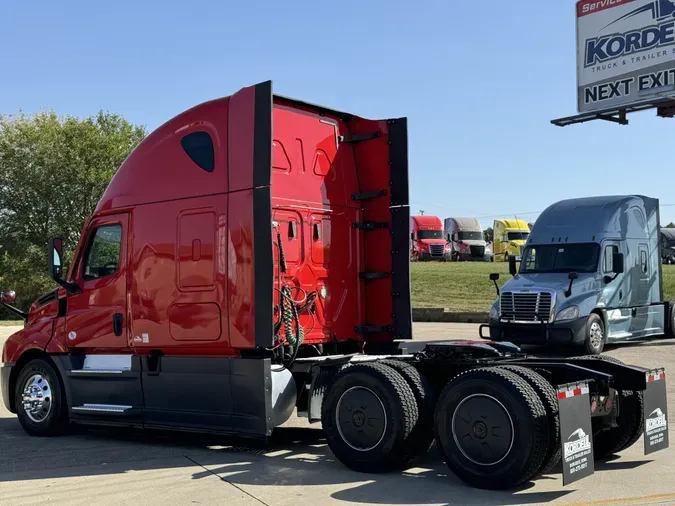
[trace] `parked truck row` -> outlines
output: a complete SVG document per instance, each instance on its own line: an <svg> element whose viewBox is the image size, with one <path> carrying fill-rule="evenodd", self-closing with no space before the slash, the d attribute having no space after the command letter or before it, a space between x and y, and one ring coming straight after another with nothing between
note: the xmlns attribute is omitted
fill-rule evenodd
<svg viewBox="0 0 675 506"><path fill-rule="evenodd" d="M519 219L498 219L493 221L493 238L491 242L487 241L480 222L477 218L461 217L450 217L441 222L440 217L428 216L410 216L410 256L412 261L503 261L508 262L510 257L515 257L519 262L523 247L530 231L531 225Z"/></svg>
<svg viewBox="0 0 675 506"><path fill-rule="evenodd" d="M427 451L433 440L450 469L470 486L493 489L512 488L562 465L564 484L593 474L594 460L630 448L644 433L646 454L668 447L665 372L592 356L557 359L531 357L503 338L492 342L451 340L426 346L422 352L408 354L401 344L412 338L408 241L420 241L429 253L438 242L445 256L452 252L441 223L416 219L412 237L408 193L407 119L371 120L274 94L269 81L183 111L146 137L119 168L85 226L67 271L60 238L49 241L46 264L57 288L36 300L26 312L12 306L15 293L4 291L0 301L26 321L3 345L0 381L3 401L29 435L63 435L72 424L168 429L267 438L294 413L321 425L331 451L341 463L359 472L384 472L402 468ZM602 281L631 301L633 285L614 276L636 262L640 284L641 241L636 246L588 229L583 237L546 233L547 221L539 219L527 240L518 290L527 290L548 265L555 298L562 282L557 263L579 274L562 311L584 314L583 294ZM580 249L560 250L581 242L583 251L616 246L601 273L579 258ZM654 224L653 206L633 199L620 202L643 211L646 222ZM522 240L523 230L507 225L502 232L509 243ZM654 297L656 277L634 287ZM635 305L614 309L618 328ZM459 242L473 240L463 234L462 223L452 232ZM666 314L664 305L647 313L652 321ZM513 310L518 325L520 306L516 300ZM515 252L509 252L510 265L515 267Z"/></svg>

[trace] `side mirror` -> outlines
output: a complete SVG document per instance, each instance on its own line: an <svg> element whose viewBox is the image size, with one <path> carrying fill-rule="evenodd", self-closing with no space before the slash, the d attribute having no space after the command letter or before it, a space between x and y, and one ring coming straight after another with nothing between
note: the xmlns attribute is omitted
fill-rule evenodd
<svg viewBox="0 0 675 506"><path fill-rule="evenodd" d="M612 260L613 264L613 269L612 269L615 274L620 274L624 272L624 257L623 253L615 253Z"/></svg>
<svg viewBox="0 0 675 506"><path fill-rule="evenodd" d="M500 290L496 280L498 280L500 276L499 273L491 273L490 276L489 275L491 281L493 281L497 293L497 297L501 296L500 295Z"/></svg>
<svg viewBox="0 0 675 506"><path fill-rule="evenodd" d="M572 289L573 281L577 279L578 279L578 273L576 272L571 272L568 274L569 284L568 288L565 292L565 297L570 297L572 293Z"/></svg>
<svg viewBox="0 0 675 506"><path fill-rule="evenodd" d="M411 240L414 240L414 232L412 232L410 236Z"/></svg>
<svg viewBox="0 0 675 506"><path fill-rule="evenodd" d="M57 282L61 282L62 270L62 240L59 238L51 238L49 241L48 251L49 271L50 276Z"/></svg>
<svg viewBox="0 0 675 506"><path fill-rule="evenodd" d="M71 294L79 292L79 288L76 283L65 281L67 280L62 279L62 261L63 257L62 252L62 240L59 238L53 238L49 239L48 254L49 274L59 285L66 289L67 293Z"/></svg>
<svg viewBox="0 0 675 506"><path fill-rule="evenodd" d="M509 259L509 272L511 276L515 276L517 273L516 259L515 256L510 256Z"/></svg>
<svg viewBox="0 0 675 506"><path fill-rule="evenodd" d="M0 301L4 304L11 304L15 302L16 300L16 294L13 290L10 290L6 291L2 291L1 294Z"/></svg>

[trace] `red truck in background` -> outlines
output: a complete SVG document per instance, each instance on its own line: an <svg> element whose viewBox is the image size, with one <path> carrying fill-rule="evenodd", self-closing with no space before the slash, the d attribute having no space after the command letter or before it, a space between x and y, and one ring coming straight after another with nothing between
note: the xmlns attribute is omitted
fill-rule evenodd
<svg viewBox="0 0 675 506"><path fill-rule="evenodd" d="M593 452L600 457L630 447L643 433L645 412L666 412L665 373L596 358L539 359L527 356L511 343L452 341L427 345L421 353L406 354L399 341L412 338L410 291L407 119L372 120L273 94L269 81L189 109L153 131L128 157L110 183L92 216L87 220L68 272L63 271L61 239L49 240L48 269L59 288L37 299L26 313L10 305L16 297L12 291L3 291L0 302L26 320L24 328L10 336L3 347L0 379L3 402L31 436L59 435L75 424L187 430L265 438L294 413L320 423L331 451L347 467L369 473L399 469L427 451L434 438L447 465L465 482L480 488L511 488L551 470L559 462L583 465L566 483L593 473ZM649 453L668 447L667 427L651 423ZM568 448L585 450L579 458L567 455Z"/></svg>
<svg viewBox="0 0 675 506"><path fill-rule="evenodd" d="M410 257L412 261L417 261L440 260L447 261L451 259L450 248L444 236L443 224L440 218L433 216L410 216Z"/></svg>

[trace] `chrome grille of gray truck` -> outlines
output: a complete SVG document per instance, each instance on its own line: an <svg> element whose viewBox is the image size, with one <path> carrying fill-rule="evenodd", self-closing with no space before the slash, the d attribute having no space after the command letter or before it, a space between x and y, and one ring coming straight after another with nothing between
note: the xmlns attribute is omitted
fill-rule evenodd
<svg viewBox="0 0 675 506"><path fill-rule="evenodd" d="M503 292L500 297L500 318L510 321L532 322L536 322L544 320L549 321L552 304L552 294L549 292L527 292L521 293L507 292Z"/></svg>
<svg viewBox="0 0 675 506"><path fill-rule="evenodd" d="M429 248L430 254L433 256L443 256L445 248L445 246L441 244L437 244L435 245L430 245Z"/></svg>

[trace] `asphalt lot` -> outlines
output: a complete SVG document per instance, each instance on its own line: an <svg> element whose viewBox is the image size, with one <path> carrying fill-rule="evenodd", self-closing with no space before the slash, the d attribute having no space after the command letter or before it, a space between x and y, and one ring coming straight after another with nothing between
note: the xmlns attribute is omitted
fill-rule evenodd
<svg viewBox="0 0 675 506"><path fill-rule="evenodd" d="M244 441L173 433L130 433L118 430L78 429L68 436L57 438L32 438L25 435L14 415L6 411L0 402L0 505L31 504L111 504L175 505L192 504L283 505L287 504L442 505L450 504L501 505L531 504L616 505L675 505L675 463L672 449L644 457L641 441L611 461L597 462L595 475L564 488L559 470L513 491L493 492L470 489L451 474L434 449L413 467L403 472L383 475L359 474L346 469L332 456L318 428L295 418L279 429L267 448ZM627 362L650 367L663 366L669 371L675 368L675 341L652 341L610 348L607 353ZM477 339L477 326L465 324L416 324L414 348L421 346L421 341L456 338ZM675 392L672 381L668 386L669 406L675 406ZM0 343L14 330L0 327Z"/></svg>

